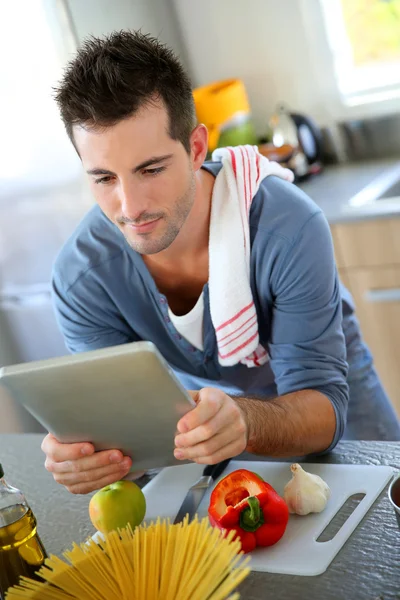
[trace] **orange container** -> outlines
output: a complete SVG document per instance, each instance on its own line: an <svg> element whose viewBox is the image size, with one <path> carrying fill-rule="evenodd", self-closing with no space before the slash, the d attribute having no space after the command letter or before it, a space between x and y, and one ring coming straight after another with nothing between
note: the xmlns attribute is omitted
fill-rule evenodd
<svg viewBox="0 0 400 600"><path fill-rule="evenodd" d="M194 89L193 93L197 117L198 121L205 124L209 131L209 151L213 151L217 146L221 130L228 125L233 118L238 115L247 115L250 119L250 107L244 83L238 79L228 79L230 80L219 81Z"/></svg>

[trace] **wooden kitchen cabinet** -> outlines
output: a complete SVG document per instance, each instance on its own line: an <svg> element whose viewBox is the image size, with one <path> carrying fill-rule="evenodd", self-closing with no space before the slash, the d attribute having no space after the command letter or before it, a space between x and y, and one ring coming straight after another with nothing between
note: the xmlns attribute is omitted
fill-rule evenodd
<svg viewBox="0 0 400 600"><path fill-rule="evenodd" d="M360 322L364 337L374 356L376 366L387 392L400 416L400 266L396 267L368 268L355 269L347 273L349 284L357 309L357 315Z"/></svg>
<svg viewBox="0 0 400 600"><path fill-rule="evenodd" d="M375 364L383 384L400 417L400 218L393 218L332 225L331 229L335 247L335 254L340 277L352 294L355 302L357 315L363 335L374 356Z"/></svg>
<svg viewBox="0 0 400 600"><path fill-rule="evenodd" d="M371 220L334 225L331 229L334 242L336 259L339 268L348 269L363 267L383 266L393 264L400 264L400 217L391 219Z"/></svg>

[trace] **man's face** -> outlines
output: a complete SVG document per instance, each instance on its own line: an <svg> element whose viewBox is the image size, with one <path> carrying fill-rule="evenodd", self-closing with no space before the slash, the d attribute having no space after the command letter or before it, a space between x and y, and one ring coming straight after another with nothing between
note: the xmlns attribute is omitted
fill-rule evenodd
<svg viewBox="0 0 400 600"><path fill-rule="evenodd" d="M170 246L180 231L193 205L195 194L195 177L191 157L180 142L172 139L168 133L168 116L165 108L161 105L150 105L139 110L135 115L105 129L89 130L79 126L74 127L74 139L85 170L88 174L95 199L106 216L117 225L132 248L142 254L152 254L160 252Z"/></svg>

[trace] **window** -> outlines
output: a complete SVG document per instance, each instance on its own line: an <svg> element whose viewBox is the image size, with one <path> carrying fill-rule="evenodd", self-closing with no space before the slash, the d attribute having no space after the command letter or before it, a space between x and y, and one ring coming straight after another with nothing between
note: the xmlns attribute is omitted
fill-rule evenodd
<svg viewBox="0 0 400 600"><path fill-rule="evenodd" d="M330 46L333 54L335 72L340 92L347 104L354 105L379 100L384 100L400 96L400 0L321 0L326 28Z"/></svg>
<svg viewBox="0 0 400 600"><path fill-rule="evenodd" d="M62 1L56 0L13 0L2 5L2 15L0 21L0 99L1 129L0 162L0 198L8 198L13 194L67 182L77 177L80 170L79 162L65 132L52 95L52 88L60 77L70 52L76 47L65 20Z"/></svg>

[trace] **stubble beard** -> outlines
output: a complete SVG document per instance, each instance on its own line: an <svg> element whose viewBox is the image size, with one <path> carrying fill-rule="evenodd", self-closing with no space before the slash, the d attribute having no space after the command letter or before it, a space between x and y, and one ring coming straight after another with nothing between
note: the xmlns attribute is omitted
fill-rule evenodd
<svg viewBox="0 0 400 600"><path fill-rule="evenodd" d="M132 240L124 234L127 242L131 248L140 254L145 255L156 254L166 249L171 245L178 235L190 212L194 202L196 185L194 172L192 172L188 188L184 194L176 201L173 213L168 217L163 213L146 214L142 215L141 221L145 222L160 218L166 222L167 226L163 234L156 239L152 239L153 233L146 234L142 234L139 239Z"/></svg>

